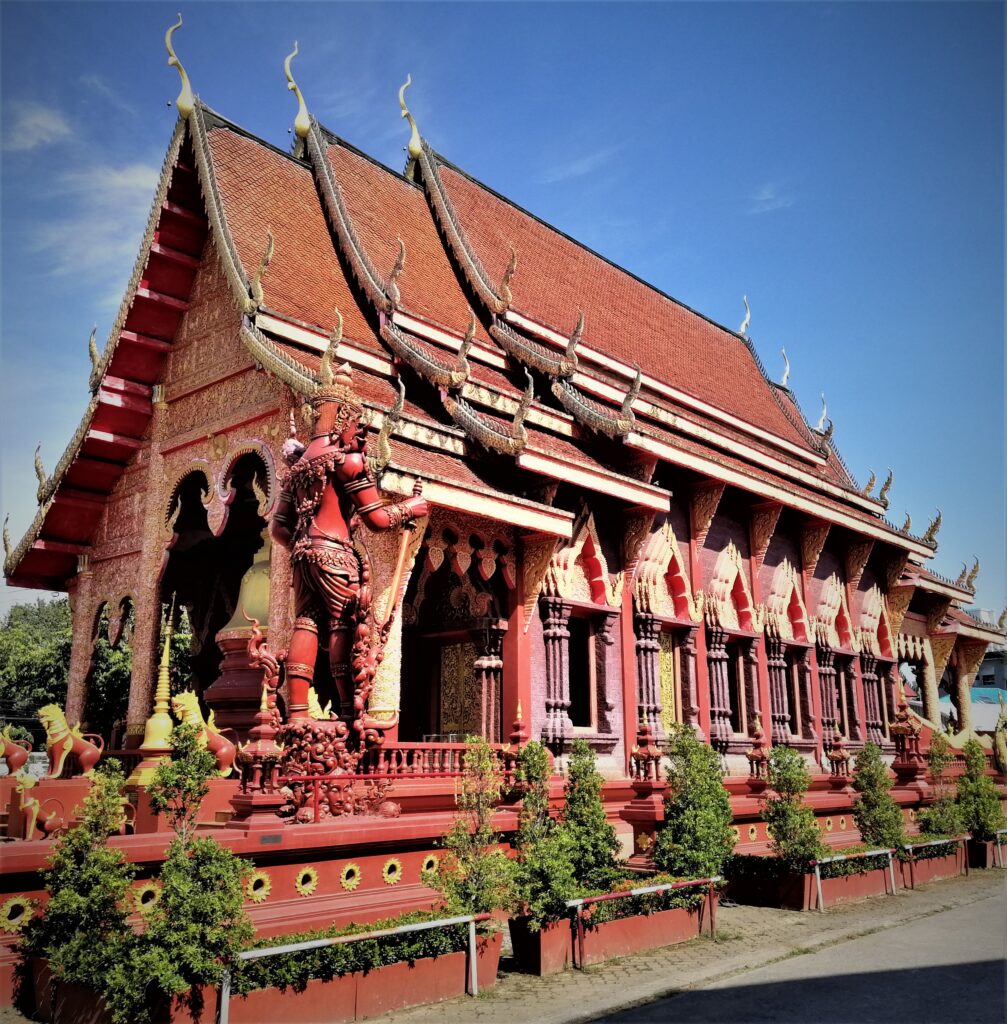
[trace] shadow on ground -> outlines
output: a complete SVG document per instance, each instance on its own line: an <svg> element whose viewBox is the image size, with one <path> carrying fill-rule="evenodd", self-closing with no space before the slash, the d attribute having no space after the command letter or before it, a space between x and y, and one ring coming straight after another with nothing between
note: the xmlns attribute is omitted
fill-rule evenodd
<svg viewBox="0 0 1007 1024"><path fill-rule="evenodd" d="M984 960L952 965L928 964L906 969L812 977L692 990L625 1011L595 1019L599 1022L671 1022L685 1024L775 1022L779 1024L944 1024L1002 1024L1007 1017L1005 1002L1005 963L1000 960ZM786 962L788 974L799 971L800 957ZM842 953L836 950L837 968L841 969Z"/></svg>

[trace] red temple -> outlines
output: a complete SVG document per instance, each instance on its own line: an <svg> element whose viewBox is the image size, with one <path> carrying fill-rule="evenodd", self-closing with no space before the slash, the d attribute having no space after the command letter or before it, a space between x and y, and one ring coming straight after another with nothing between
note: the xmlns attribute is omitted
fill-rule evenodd
<svg viewBox="0 0 1007 1024"><path fill-rule="evenodd" d="M429 904L419 869L450 821L463 737L476 732L502 748L530 737L546 742L560 765L573 738L588 740L607 779L605 803L629 853L644 854L662 813L657 744L673 722L690 724L721 753L743 852L764 851L768 839L758 813L761 756L772 743L800 749L816 772L810 800L819 816L839 819L829 841L854 840L847 761L867 740L880 744L900 776L894 792L908 817L931 796L921 766L899 739L908 713L899 695L899 664L915 667L925 720L939 723L938 684L950 678L960 743L971 734L969 688L986 648L1003 634L967 615L976 573L951 582L928 570L939 522L918 537L886 520L887 488L859 487L839 455L826 419L810 427L787 386L769 381L747 335L722 328L521 209L440 156L414 128L403 173L384 167L300 111L293 155L256 138L197 101L181 106L132 278L103 354L95 354L87 411L51 475L40 474L38 516L4 563L9 584L68 592L75 629L65 721L84 718L93 640L104 610L114 639L127 613L135 619L125 746L135 766L163 756L150 716L167 714L167 683L156 689L165 605L185 606L194 632L190 705L174 700L176 714L215 714L216 725L267 753L278 727L326 734L332 773L282 812L274 761L248 785L221 778L203 810L208 828L271 876L268 897L250 908L264 934ZM389 622L362 689L347 691L321 640L308 701L291 700L293 632L292 552L268 533L296 455L313 437L302 410L339 362L367 432L366 471L393 508L420 490L428 508L413 531L355 529L376 622ZM0 787L8 828L0 886L34 893L50 840L31 800L69 816L86 780L46 779L27 795L6 777ZM166 841L138 791L135 833L118 840L134 861L156 864ZM337 779L341 770L382 783L368 798ZM306 897L294 883L306 864L318 869L319 883ZM394 855L403 867L391 882L381 867Z"/></svg>

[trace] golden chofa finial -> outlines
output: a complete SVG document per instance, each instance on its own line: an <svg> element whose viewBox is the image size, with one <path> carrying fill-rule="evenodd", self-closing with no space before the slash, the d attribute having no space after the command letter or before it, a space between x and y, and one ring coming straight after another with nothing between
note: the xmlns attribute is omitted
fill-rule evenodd
<svg viewBox="0 0 1007 1024"><path fill-rule="evenodd" d="M284 67L288 90L294 92L298 102L298 110L294 122L294 131L299 139L305 140L310 130L310 120L304 97L291 72L291 62L293 58L299 55L299 49L297 41L295 41L293 51L285 58Z"/></svg>
<svg viewBox="0 0 1007 1024"><path fill-rule="evenodd" d="M165 38L165 44L169 56L168 65L177 69L181 79L181 90L175 102L180 115L184 118L188 118L193 112L195 105L194 97L188 76L183 66L177 57L172 44L172 38L174 31L184 23L179 12L177 22L166 31Z"/></svg>
<svg viewBox="0 0 1007 1024"><path fill-rule="evenodd" d="M411 74L407 74L406 82L401 87L399 91L399 99L401 110L401 116L407 120L411 128L411 135L406 148L410 160L418 160L422 154L422 143L420 134L416 123L406 104L405 97L405 92L412 84Z"/></svg>

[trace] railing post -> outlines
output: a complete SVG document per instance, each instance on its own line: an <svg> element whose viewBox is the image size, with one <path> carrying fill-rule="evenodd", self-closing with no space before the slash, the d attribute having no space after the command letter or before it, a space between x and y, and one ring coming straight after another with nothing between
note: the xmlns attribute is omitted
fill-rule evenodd
<svg viewBox="0 0 1007 1024"><path fill-rule="evenodd" d="M231 977L231 972L230 968L225 968L221 981L217 1019L218 1024L228 1024L229 1018L229 1008Z"/></svg>
<svg viewBox="0 0 1007 1024"><path fill-rule="evenodd" d="M963 862L964 866L964 872L967 878L969 875L969 863L967 842L967 838L963 837L961 841L962 845ZM1002 852L1001 854L1001 867L1002 865Z"/></svg>
<svg viewBox="0 0 1007 1024"><path fill-rule="evenodd" d="M910 878L912 890L915 891L915 849L911 846L908 846L909 854Z"/></svg>
<svg viewBox="0 0 1007 1024"><path fill-rule="evenodd" d="M469 963L470 979L470 994L474 997L478 995L478 963L475 918L471 917L468 924Z"/></svg>
<svg viewBox="0 0 1007 1024"><path fill-rule="evenodd" d="M896 895L896 884L894 871L893 852L890 848L887 852L888 856L888 865L892 888L892 895Z"/></svg>
<svg viewBox="0 0 1007 1024"><path fill-rule="evenodd" d="M816 861L814 865L817 897L817 903L819 912L824 912L824 904L821 880L820 867L819 863Z"/></svg>
<svg viewBox="0 0 1007 1024"><path fill-rule="evenodd" d="M576 908L577 955L578 961L576 966L579 970L584 968L584 935L583 904L579 903Z"/></svg>
<svg viewBox="0 0 1007 1024"><path fill-rule="evenodd" d="M716 911L715 884L711 881L708 887L709 913L710 917L710 933L711 937L715 937L715 921Z"/></svg>

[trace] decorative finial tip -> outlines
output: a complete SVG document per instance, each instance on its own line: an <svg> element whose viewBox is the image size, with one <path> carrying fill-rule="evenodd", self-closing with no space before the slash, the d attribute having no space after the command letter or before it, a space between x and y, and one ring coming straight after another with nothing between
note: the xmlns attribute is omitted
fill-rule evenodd
<svg viewBox="0 0 1007 1024"><path fill-rule="evenodd" d="M177 22L168 29L165 35L165 43L168 54L168 66L175 67L180 75L181 83L181 90L175 102L180 115L184 118L188 118L195 109L195 101L188 75L178 58L173 47L172 38L174 33L183 23L182 14L178 13Z"/></svg>
<svg viewBox="0 0 1007 1024"><path fill-rule="evenodd" d="M310 119L303 95L292 75L291 66L292 59L300 54L298 43L295 39L293 50L285 59L284 67L288 90L293 91L298 101L298 109L294 124L294 133L302 140L306 138L310 130Z"/></svg>
<svg viewBox="0 0 1007 1024"><path fill-rule="evenodd" d="M422 154L422 141L417 125L407 106L405 99L405 92L412 84L411 74L407 74L407 79L399 89L399 99L401 110L401 117L407 119L412 132L406 149L411 160L418 160Z"/></svg>

